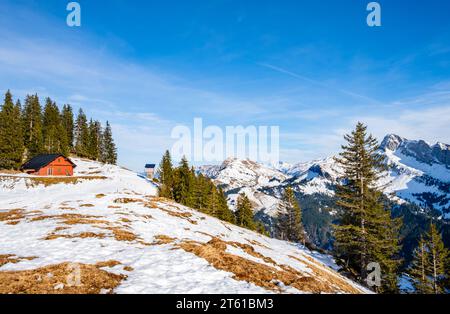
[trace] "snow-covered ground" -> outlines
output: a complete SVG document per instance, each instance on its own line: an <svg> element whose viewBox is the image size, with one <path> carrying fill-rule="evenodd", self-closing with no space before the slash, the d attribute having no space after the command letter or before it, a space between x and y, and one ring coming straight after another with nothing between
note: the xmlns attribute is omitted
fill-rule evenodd
<svg viewBox="0 0 450 314"><path fill-rule="evenodd" d="M12 274L67 262L94 265L98 263L113 260L119 263L101 268L111 273L127 275L112 292L119 293L357 293L368 291L338 274L331 258L290 243L269 238L224 222L156 196L156 186L131 171L118 167L74 158L77 165L74 178L68 183L65 178L46 180L24 175L0 175L0 273ZM13 256L17 261L1 263L1 256ZM54 289L64 289L65 283L60 283Z"/></svg>

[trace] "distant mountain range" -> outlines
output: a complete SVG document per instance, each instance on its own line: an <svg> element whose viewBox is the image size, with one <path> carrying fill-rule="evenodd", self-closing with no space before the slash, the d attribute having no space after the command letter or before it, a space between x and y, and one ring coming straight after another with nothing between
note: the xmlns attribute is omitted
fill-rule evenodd
<svg viewBox="0 0 450 314"><path fill-rule="evenodd" d="M304 212L304 221L312 239L318 246L325 248L330 246L330 231L329 224L336 218L336 210L334 206L335 187L339 179L340 169L332 156L324 159L294 164L281 163L276 167L272 167L248 160L230 159L226 160L220 165L198 167L198 171L212 179L217 185L222 186L228 197L230 206L234 208L237 197L240 193L245 193L253 203L255 214L274 233L273 222L278 213L278 208L283 190L288 186L294 189ZM378 184L386 196L386 201L391 203L394 208L402 211L401 216L405 215L405 210L410 215L420 216L422 220L433 217L447 226L450 221L450 145L441 143L431 145L422 140L410 140L392 134L386 136L380 144L380 153L384 155L388 170L380 174ZM417 224L415 217L412 221Z"/></svg>

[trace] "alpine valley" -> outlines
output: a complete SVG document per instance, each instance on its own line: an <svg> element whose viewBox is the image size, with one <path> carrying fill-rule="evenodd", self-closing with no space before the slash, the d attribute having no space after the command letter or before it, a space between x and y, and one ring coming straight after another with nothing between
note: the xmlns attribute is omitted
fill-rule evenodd
<svg viewBox="0 0 450 314"><path fill-rule="evenodd" d="M293 188L303 212L303 223L311 246L327 250L332 248L331 224L336 220L338 211L335 207L335 190L340 174L340 169L333 156L324 159L294 164L282 163L274 167L265 165L249 160L227 159L221 165L201 166L197 171L210 178L226 192L230 207L235 209L237 196L244 192L252 201L256 219L263 222L272 235L276 236L276 220L279 213L282 194L286 187ZM383 192L384 200L392 209L393 215L403 218L403 226L401 231L403 244L402 255L406 262L410 260L412 251L417 242L418 237L428 226L431 219L442 229L445 244L450 247L450 145L441 143L432 145L422 140L410 140L392 134L386 136L381 143L379 151L385 158L387 170L381 173L377 184Z"/></svg>

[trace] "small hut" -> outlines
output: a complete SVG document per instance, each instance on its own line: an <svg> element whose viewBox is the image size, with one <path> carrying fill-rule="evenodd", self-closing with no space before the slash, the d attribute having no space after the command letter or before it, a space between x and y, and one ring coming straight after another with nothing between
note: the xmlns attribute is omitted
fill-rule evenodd
<svg viewBox="0 0 450 314"><path fill-rule="evenodd" d="M42 176L73 176L73 170L76 166L70 159L61 154L45 154L43 155L39 155L33 158L21 166L21 170L26 173L31 174Z"/></svg>
<svg viewBox="0 0 450 314"><path fill-rule="evenodd" d="M145 167L145 173L147 177L147 178L152 179L154 178L155 173L155 169L156 165L154 164L146 164Z"/></svg>

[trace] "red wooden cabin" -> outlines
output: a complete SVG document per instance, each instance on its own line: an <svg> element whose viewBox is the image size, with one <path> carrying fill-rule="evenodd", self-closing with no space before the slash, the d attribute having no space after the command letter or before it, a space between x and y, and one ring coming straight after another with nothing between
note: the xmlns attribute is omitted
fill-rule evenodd
<svg viewBox="0 0 450 314"><path fill-rule="evenodd" d="M76 166L70 159L61 154L48 154L46 155L39 155L33 158L22 166L21 169L24 172L31 174L42 176L73 176L73 170Z"/></svg>

